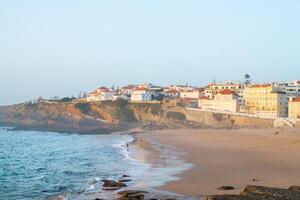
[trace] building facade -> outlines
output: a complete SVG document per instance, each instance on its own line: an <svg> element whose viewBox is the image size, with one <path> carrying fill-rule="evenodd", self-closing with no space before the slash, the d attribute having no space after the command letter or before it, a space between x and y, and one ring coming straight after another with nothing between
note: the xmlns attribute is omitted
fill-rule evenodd
<svg viewBox="0 0 300 200"><path fill-rule="evenodd" d="M191 89L183 90L180 92L180 97L182 98L195 99L199 99L202 95L201 96L202 92L201 94L201 88L195 88Z"/></svg>
<svg viewBox="0 0 300 200"><path fill-rule="evenodd" d="M300 119L300 97L292 98L291 96L290 99L288 106L289 107L288 111L289 109L288 117L291 118L296 119Z"/></svg>
<svg viewBox="0 0 300 200"><path fill-rule="evenodd" d="M219 93L219 92L227 89L228 90L234 91L238 96L242 97L244 92L244 86L243 84L233 83L225 83L223 84L211 84L205 87L204 92L205 96L211 99L213 99L215 95Z"/></svg>
<svg viewBox="0 0 300 200"><path fill-rule="evenodd" d="M175 98L180 97L180 91L175 89L168 89L170 90L166 90L164 93L166 97L171 98Z"/></svg>
<svg viewBox="0 0 300 200"><path fill-rule="evenodd" d="M109 89L105 87L101 87L97 89L89 94L88 95L86 98L87 102L93 102L102 101L106 101L113 100L114 93Z"/></svg>
<svg viewBox="0 0 300 200"><path fill-rule="evenodd" d="M228 89L225 89L214 95L214 99L211 99L207 97L206 96L199 99L198 106L203 109L207 110L218 111L232 112L234 113L239 112L240 107L238 99L239 99L239 97L235 92Z"/></svg>
<svg viewBox="0 0 300 200"><path fill-rule="evenodd" d="M152 100L152 96L150 91L148 89L144 88L138 88L134 89L131 95L131 101L150 101Z"/></svg>
<svg viewBox="0 0 300 200"><path fill-rule="evenodd" d="M272 84L261 84L259 85L250 85L245 88L244 93L245 107L244 105L243 112L245 112L255 114L268 117L286 117L286 95L282 88L276 86Z"/></svg>
<svg viewBox="0 0 300 200"><path fill-rule="evenodd" d="M293 98L298 97L300 96L300 80L293 80L295 81L290 81L290 82L285 84L285 89L286 95L288 99L291 97Z"/></svg>

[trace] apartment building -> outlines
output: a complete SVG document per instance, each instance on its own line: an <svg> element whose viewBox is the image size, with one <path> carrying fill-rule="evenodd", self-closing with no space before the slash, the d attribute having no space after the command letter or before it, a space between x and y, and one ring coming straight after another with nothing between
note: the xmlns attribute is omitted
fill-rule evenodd
<svg viewBox="0 0 300 200"><path fill-rule="evenodd" d="M245 106L243 109L244 112L252 113L255 114L268 117L286 117L286 94L281 87L276 86L273 84L260 84L256 85L250 85L246 87L245 86L244 94L243 94L245 102Z"/></svg>
<svg viewBox="0 0 300 200"><path fill-rule="evenodd" d="M289 104L289 109L288 109L289 111L288 116L289 118L300 119L300 97L292 98L291 96L289 102L288 106Z"/></svg>

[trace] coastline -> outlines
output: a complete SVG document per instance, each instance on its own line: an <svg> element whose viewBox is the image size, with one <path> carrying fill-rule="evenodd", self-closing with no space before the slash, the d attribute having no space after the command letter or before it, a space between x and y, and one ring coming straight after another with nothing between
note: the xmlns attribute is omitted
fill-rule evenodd
<svg viewBox="0 0 300 200"><path fill-rule="evenodd" d="M137 134L136 137L143 140L151 140L166 145L173 146L177 151L186 153L180 156L180 159L184 159L186 163L193 163L193 167L182 172L178 175L180 178L174 181L170 181L155 189L162 191L167 191L183 195L196 196L203 196L219 194L239 194L246 185L259 185L271 187L287 188L293 185L300 185L300 160L297 158L300 153L300 129L245 129L190 129L162 130L140 134ZM234 187L234 190L226 191L217 190L217 188L224 185L230 185ZM147 149L147 145L142 147ZM151 155L152 151L148 149Z"/></svg>
<svg viewBox="0 0 300 200"><path fill-rule="evenodd" d="M167 198L180 199L202 199L208 195L225 194L238 194L244 189L246 185L256 185L280 188L288 188L293 185L300 185L300 160L297 158L300 153L300 129L294 128L262 128L216 129L169 129L150 131L145 130L141 128L137 128L126 131L112 132L115 135L131 136L132 138L121 144L121 152L127 160L149 166L149 168L144 168L141 173L135 173L133 168L133 173L129 173L131 181L128 186L112 192L98 191L94 193L81 195L77 199L93 200L98 198L105 199L116 198L117 192L127 190L148 191L147 198L152 198L163 199ZM235 190L223 191L217 190L217 188L226 185L234 186ZM96 184L101 184L101 180Z"/></svg>

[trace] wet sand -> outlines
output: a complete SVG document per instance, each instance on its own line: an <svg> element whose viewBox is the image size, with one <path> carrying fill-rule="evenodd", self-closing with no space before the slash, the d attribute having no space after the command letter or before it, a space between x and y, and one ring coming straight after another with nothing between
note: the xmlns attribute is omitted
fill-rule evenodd
<svg viewBox="0 0 300 200"><path fill-rule="evenodd" d="M236 189L227 193L239 193L247 184L261 185L273 187L288 187L291 185L300 185L300 129L240 129L232 130L210 129L201 129L195 130L187 129L181 129L177 130L162 130L153 132L138 134L135 136L141 141L150 139L162 144L174 146L177 151L186 153L183 157L186 162L193 163L194 167L180 174L181 180L170 182L157 189L159 189L186 195L199 195L222 194L227 192L217 190L216 188L223 185L230 185L236 188ZM146 141L146 145L140 144L140 147L146 149L148 153L143 159L148 161L157 160L158 155L157 150L150 149Z"/></svg>

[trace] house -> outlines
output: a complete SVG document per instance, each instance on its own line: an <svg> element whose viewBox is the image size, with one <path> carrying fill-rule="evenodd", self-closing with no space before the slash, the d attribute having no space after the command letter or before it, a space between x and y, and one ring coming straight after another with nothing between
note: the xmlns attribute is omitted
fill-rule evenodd
<svg viewBox="0 0 300 200"><path fill-rule="evenodd" d="M183 98L198 99L199 99L199 98L201 95L201 90L198 88L194 88L190 89L184 90L180 92L180 97Z"/></svg>
<svg viewBox="0 0 300 200"><path fill-rule="evenodd" d="M104 101L113 100L114 93L109 89L105 87L101 87L99 88L98 88L94 91L89 94L88 95L86 98L87 102L91 102Z"/></svg>
<svg viewBox="0 0 300 200"><path fill-rule="evenodd" d="M175 89L169 89L164 92L165 96L165 97L170 98L175 98L180 97L180 91Z"/></svg>
<svg viewBox="0 0 300 200"><path fill-rule="evenodd" d="M152 96L150 91L147 88L143 87L139 87L134 89L131 95L131 101L150 101L152 100Z"/></svg>
<svg viewBox="0 0 300 200"><path fill-rule="evenodd" d="M290 81L290 82L285 84L285 91L288 99L290 99L290 97L294 98L296 97L300 97L300 80L292 80L294 81Z"/></svg>
<svg viewBox="0 0 300 200"><path fill-rule="evenodd" d="M214 95L214 99L210 99L209 97L203 96L200 99L199 97L198 106L201 108L206 110L219 111L233 112L234 113L239 112L240 107L239 102L239 97L236 93L236 92L229 89L225 89L221 91Z"/></svg>
<svg viewBox="0 0 300 200"><path fill-rule="evenodd" d="M246 87L245 88L244 94L245 106L243 109L244 112L251 113L263 116L270 117L286 117L286 94L282 89L281 87L277 87L276 85L272 84L259 84L255 85L250 85Z"/></svg>
<svg viewBox="0 0 300 200"><path fill-rule="evenodd" d="M133 90L138 86L134 85L128 85L121 88L121 94L123 94L127 96L130 96L133 92Z"/></svg>
<svg viewBox="0 0 300 200"><path fill-rule="evenodd" d="M205 96L211 99L213 99L215 95L219 93L219 92L223 90L228 89L235 92L238 96L243 97L244 89L244 85L238 83L230 82L225 82L227 83L214 84L210 84L205 87L204 92ZM242 101L242 98L240 98L240 101Z"/></svg>
<svg viewBox="0 0 300 200"><path fill-rule="evenodd" d="M149 84L148 87L146 87L150 92L153 98L156 99L163 99L163 94L164 90L163 87L154 85L153 84ZM142 85L141 87L143 87Z"/></svg>
<svg viewBox="0 0 300 200"><path fill-rule="evenodd" d="M289 112L288 111L288 116L289 118L300 119L300 97L294 97L296 98L291 97L289 101L288 108L289 106L288 110Z"/></svg>

